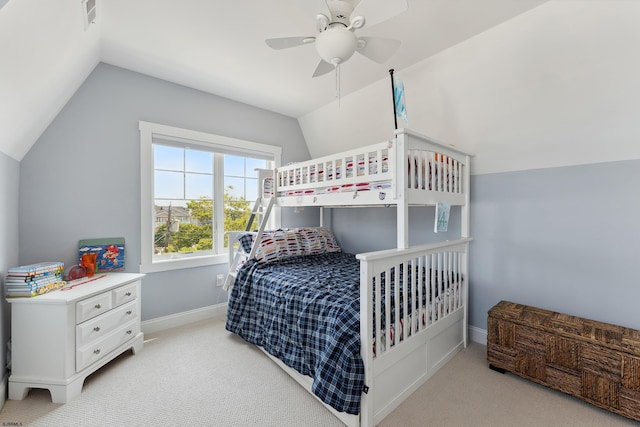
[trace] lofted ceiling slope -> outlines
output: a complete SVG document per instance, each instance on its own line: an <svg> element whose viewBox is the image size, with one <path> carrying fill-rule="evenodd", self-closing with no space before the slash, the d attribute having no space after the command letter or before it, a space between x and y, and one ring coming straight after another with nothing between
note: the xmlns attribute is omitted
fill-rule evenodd
<svg viewBox="0 0 640 427"><path fill-rule="evenodd" d="M336 98L336 79L333 73L316 78L310 78L319 60L313 45L278 51L271 50L263 41L267 38L310 35L315 34L314 7L320 0L308 0L302 8L300 0L277 0L268 2L255 0L218 1L204 0L97 0L97 21L85 31L80 0L9 0L0 2L0 151L18 160L23 157L100 61L297 118L331 103ZM544 3L547 0L408 0L408 11L376 26L359 30L359 34L402 40L400 50L386 64L378 64L356 54L341 67L340 89L342 97L387 77L389 68L404 69Z"/></svg>

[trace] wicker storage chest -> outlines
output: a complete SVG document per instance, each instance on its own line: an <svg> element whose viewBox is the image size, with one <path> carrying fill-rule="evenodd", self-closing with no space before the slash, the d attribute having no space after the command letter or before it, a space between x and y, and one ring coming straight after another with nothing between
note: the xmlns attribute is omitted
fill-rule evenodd
<svg viewBox="0 0 640 427"><path fill-rule="evenodd" d="M502 372L508 371L544 385L580 398L587 402L635 420L640 421L640 331L505 301L501 301L488 311L487 359L491 368Z"/></svg>

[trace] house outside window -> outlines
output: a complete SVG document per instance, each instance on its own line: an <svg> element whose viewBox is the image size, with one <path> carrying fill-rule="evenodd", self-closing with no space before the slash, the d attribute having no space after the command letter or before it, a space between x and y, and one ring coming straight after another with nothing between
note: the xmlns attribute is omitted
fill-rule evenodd
<svg viewBox="0 0 640 427"><path fill-rule="evenodd" d="M270 169L279 166L282 148L269 145L240 140L141 121L141 209L142 215L141 272L150 272L217 264L227 262L226 241L226 232L244 229L254 203L259 196L259 186L257 168Z"/></svg>

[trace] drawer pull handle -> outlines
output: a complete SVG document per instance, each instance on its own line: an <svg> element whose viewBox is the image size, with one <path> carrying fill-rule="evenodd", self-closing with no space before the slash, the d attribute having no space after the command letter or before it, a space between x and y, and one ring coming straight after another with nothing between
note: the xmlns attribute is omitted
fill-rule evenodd
<svg viewBox="0 0 640 427"><path fill-rule="evenodd" d="M126 333L130 335L131 333L132 335L132 330L127 330Z"/></svg>
<svg viewBox="0 0 640 427"><path fill-rule="evenodd" d="M95 304L95 306L93 306L97 309L100 309L102 307L101 304Z"/></svg>
<svg viewBox="0 0 640 427"><path fill-rule="evenodd" d="M132 313L132 311L130 310L126 312L127 315L131 315Z"/></svg>
<svg viewBox="0 0 640 427"><path fill-rule="evenodd" d="M95 349L93 353L97 355L98 354L100 353L100 349Z"/></svg>
<svg viewBox="0 0 640 427"><path fill-rule="evenodd" d="M128 297L132 295L132 293L131 292L127 292L124 294Z"/></svg>
<svg viewBox="0 0 640 427"><path fill-rule="evenodd" d="M92 329L96 332L99 332L101 328L98 326L97 326Z"/></svg>

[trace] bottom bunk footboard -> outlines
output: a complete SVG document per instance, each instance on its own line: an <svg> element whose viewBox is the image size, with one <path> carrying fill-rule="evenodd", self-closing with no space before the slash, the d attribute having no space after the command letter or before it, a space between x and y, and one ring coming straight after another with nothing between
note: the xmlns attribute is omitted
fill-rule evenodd
<svg viewBox="0 0 640 427"><path fill-rule="evenodd" d="M362 354L365 368L365 382L369 390L363 397L361 404L361 426L372 426L379 422L392 411L459 351L467 345L467 298L468 292L467 255L469 238L406 249L397 249L356 255L361 263L360 273L361 293L360 301Z"/></svg>

